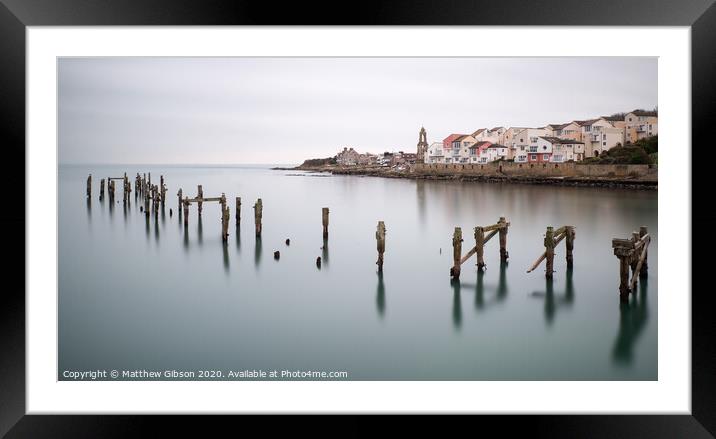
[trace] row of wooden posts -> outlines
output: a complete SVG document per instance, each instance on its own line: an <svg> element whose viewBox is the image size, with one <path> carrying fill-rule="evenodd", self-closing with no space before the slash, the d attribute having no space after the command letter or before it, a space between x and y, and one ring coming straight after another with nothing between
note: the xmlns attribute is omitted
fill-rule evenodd
<svg viewBox="0 0 716 439"><path fill-rule="evenodd" d="M620 264L620 298L627 301L629 293L635 291L637 277L647 277L647 250L651 240L646 227L641 227L638 233L634 231L630 239L612 239L612 246ZM475 245L463 256L462 251L462 228L455 227L452 240L453 250L453 265L450 269L450 276L454 279L459 279L462 264L476 254L477 268L481 271L485 269L484 254L484 247L495 235L499 235L500 260L505 263L509 257L507 249L507 236L510 224L505 217L500 217L495 224L474 227ZM544 238L545 250L526 272L529 273L535 270L542 262L546 261L545 277L549 279L553 278L555 249L561 241L565 239L566 259L568 269L573 268L573 254L575 235L575 227L570 224L555 229L551 226L547 227ZM191 198L184 196L181 187L177 193L179 212L184 214L184 224L188 226L189 208L192 203L196 203L198 207L198 214L201 215L204 202L219 202L221 206L222 239L227 242L230 213L225 193L218 197L204 197L202 184L197 186L197 197ZM138 172L135 181L135 200L140 193L144 198L144 212L149 216L151 199L155 215L159 211L159 203L164 206L167 191L163 176L160 176L160 185L151 185L151 174L140 176ZM382 273L384 260L386 227L383 221L378 221L376 236L378 259L378 271ZM115 180L123 180L123 199L126 204L132 189L126 174L122 177L107 177L107 191L110 202L114 202ZM257 237L261 237L263 204L260 197L254 205L255 233ZM322 213L323 236L324 241L328 238L329 208L324 206ZM241 213L241 197L235 197L235 211L236 225L240 225ZM91 197L92 174L87 178L87 196ZM104 198L105 179L101 179L100 200ZM632 277L629 281L629 271L631 267ZM320 267L320 256L316 262Z"/></svg>

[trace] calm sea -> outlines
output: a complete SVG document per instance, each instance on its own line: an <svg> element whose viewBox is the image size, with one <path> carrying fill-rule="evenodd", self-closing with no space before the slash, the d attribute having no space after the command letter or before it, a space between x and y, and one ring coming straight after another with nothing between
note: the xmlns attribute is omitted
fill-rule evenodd
<svg viewBox="0 0 716 439"><path fill-rule="evenodd" d="M501 184L420 181L274 171L264 167L175 167L129 166L60 166L59 171L59 380L65 371L221 371L220 379L229 379L229 371L344 371L351 380L657 380L658 233L657 192ZM652 238L649 255L649 275L628 304L619 305L618 262L611 249L612 237L627 237L640 226L648 226ZM503 215L511 222L507 242L510 263L500 266L497 236L486 245L486 272L478 275L474 257L463 265L460 283L450 284L453 227L462 226L465 252L474 244L472 227L495 223ZM133 184L135 174L151 172L153 184L164 174L169 198L159 217L147 220L132 192L128 206L123 206L119 181L116 203L99 202L100 178L121 176L126 171ZM566 271L564 242L556 250L554 279L550 286L544 279L544 265L528 275L525 271L542 252L545 227L576 226L573 272ZM201 183L205 198L226 194L231 206L229 243L222 243L219 204L205 202L202 218L192 205L187 229L178 215L176 190L193 197ZM381 219L387 228L384 274L377 275L375 229ZM258 241L254 233L253 202L263 199L263 237ZM320 208L330 207L329 239L324 247ZM241 225L235 226L234 197L242 197ZM85 198L86 177L93 174L93 193L89 204Z"/></svg>

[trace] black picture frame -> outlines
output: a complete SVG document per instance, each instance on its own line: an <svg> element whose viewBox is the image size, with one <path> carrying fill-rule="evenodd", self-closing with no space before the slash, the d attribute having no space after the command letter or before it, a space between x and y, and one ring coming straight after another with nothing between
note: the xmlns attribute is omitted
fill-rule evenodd
<svg viewBox="0 0 716 439"><path fill-rule="evenodd" d="M685 278L682 291L668 291L663 294L692 294L692 415L616 415L468 416L441 418L443 426L437 427L433 418L398 418L393 426L377 428L371 425L372 416L334 416L324 419L290 417L290 422L278 422L259 416L236 418L232 416L191 417L169 416L145 416L25 415L25 275L25 239L32 231L25 228L25 80L26 26L151 25L261 25L265 24L406 25L687 26L691 28L692 94L692 156L692 229L699 246L692 241L692 273L707 274L709 258L697 258L699 248L714 249L716 215L709 212L709 160L695 160L693 152L712 147L708 134L716 105L716 7L713 0L603 0L599 1L551 0L524 2L519 0L485 1L454 0L450 2L435 0L378 2L290 3L277 5L270 2L162 0L124 1L100 0L0 0L0 116L4 157L5 195L15 196L23 186L22 207L17 199L7 200L0 222L6 257L3 266L5 284L0 305L0 434L10 437L143 437L174 430L207 436L225 429L244 432L251 427L275 434L276 429L319 434L323 432L333 437L393 433L405 434L410 430L446 433L459 425L477 433L492 430L511 436L518 431L554 437L636 437L703 438L716 437L716 320L712 315L714 308L713 292ZM687 138L684 145L675 146L682 154L687 150Z"/></svg>

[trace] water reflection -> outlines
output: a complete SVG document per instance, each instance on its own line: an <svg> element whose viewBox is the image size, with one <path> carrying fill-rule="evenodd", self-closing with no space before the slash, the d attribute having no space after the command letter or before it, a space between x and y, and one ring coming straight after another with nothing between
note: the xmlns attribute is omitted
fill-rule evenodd
<svg viewBox="0 0 716 439"><path fill-rule="evenodd" d="M255 268L257 272L260 264L261 255L262 251L262 246L261 237L257 235L255 242Z"/></svg>
<svg viewBox="0 0 716 439"><path fill-rule="evenodd" d="M622 364L631 364L633 360L633 352L634 344L644 328L648 319L647 292L647 279L643 278L639 285L639 298L634 293L628 302L624 303L620 303L620 309L619 330L615 340L612 355L613 363Z"/></svg>
<svg viewBox="0 0 716 439"><path fill-rule="evenodd" d="M227 275L229 274L229 259L228 246L228 242L223 242L222 244L223 254L223 258L224 268Z"/></svg>
<svg viewBox="0 0 716 439"><path fill-rule="evenodd" d="M150 237L150 219L149 215L145 215L145 222L146 226L145 229L147 241L149 241Z"/></svg>
<svg viewBox="0 0 716 439"><path fill-rule="evenodd" d="M235 232L236 238L236 247L237 251L240 251L241 244L240 229L240 225L238 224L236 224Z"/></svg>
<svg viewBox="0 0 716 439"><path fill-rule="evenodd" d="M475 289L475 307L478 309L482 309L484 306L484 284L483 286L484 271L480 270L477 270L477 279Z"/></svg>
<svg viewBox="0 0 716 439"><path fill-rule="evenodd" d="M157 242L158 244L159 238L159 227L158 222L156 217L154 223L155 238L155 242Z"/></svg>
<svg viewBox="0 0 716 439"><path fill-rule="evenodd" d="M425 185L425 181L420 179L415 180L416 184L416 192L418 208L418 217L420 221L421 226L424 226L426 222L426 204Z"/></svg>
<svg viewBox="0 0 716 439"><path fill-rule="evenodd" d="M459 279L453 279L452 278L450 282L453 290L453 305L452 312L453 324L456 330L460 330L462 323L462 319L461 300L460 295L461 291L461 287Z"/></svg>
<svg viewBox="0 0 716 439"><path fill-rule="evenodd" d="M91 197L87 197L86 204L86 208L87 212L88 222L91 222Z"/></svg>
<svg viewBox="0 0 716 439"><path fill-rule="evenodd" d="M489 304L498 303L504 301L507 296L508 290L506 276L507 262L501 262L499 272L498 282L497 286L491 287L485 287L484 280L485 272L481 270L477 270L477 276L475 285L468 283L461 283L461 287L474 289L475 293L475 308L478 310L482 310ZM494 295L489 303L485 301L485 292L493 289Z"/></svg>
<svg viewBox="0 0 716 439"><path fill-rule="evenodd" d="M188 251L189 247L189 242L188 225L184 226L183 245L185 251Z"/></svg>
<svg viewBox="0 0 716 439"><path fill-rule="evenodd" d="M323 246L321 247L322 251L322 265L325 265L326 269L328 266L328 259L329 255L328 244L328 238L324 236L323 241Z"/></svg>
<svg viewBox="0 0 716 439"><path fill-rule="evenodd" d="M200 246L202 245L203 241L203 233L202 216L200 215L198 216L197 227L197 241Z"/></svg>
<svg viewBox="0 0 716 439"><path fill-rule="evenodd" d="M376 290L376 303L377 309L379 316L383 317L385 312L385 287L383 279L383 273L378 271L378 282Z"/></svg>
<svg viewBox="0 0 716 439"><path fill-rule="evenodd" d="M531 297L540 297L544 298L544 313L545 321L549 327L553 323L556 312L558 308L564 306L571 307L574 301L573 270L571 267L566 269L565 289L562 296L558 298L555 297L554 288L554 280L551 278L545 278L545 291L541 292L533 292Z"/></svg>

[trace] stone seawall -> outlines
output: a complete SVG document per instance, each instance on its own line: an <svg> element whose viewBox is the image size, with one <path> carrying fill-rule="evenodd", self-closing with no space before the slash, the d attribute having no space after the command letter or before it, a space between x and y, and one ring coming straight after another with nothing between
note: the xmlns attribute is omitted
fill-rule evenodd
<svg viewBox="0 0 716 439"><path fill-rule="evenodd" d="M403 178L437 180L457 180L465 182L479 182L541 184L567 186L640 189L658 189L658 165L589 165L573 163L554 163L524 164L509 162L493 162L485 164L416 164L405 170L399 170L386 167L370 166L301 166L292 169L317 172L329 172L333 174L373 176L388 178Z"/></svg>
<svg viewBox="0 0 716 439"><path fill-rule="evenodd" d="M588 178L600 178L631 179L656 182L658 178L658 170L657 165L593 165L573 163L537 163L533 164L508 162L492 162L484 164L415 164L410 167L410 174L429 176L448 176L452 175L498 177L565 177Z"/></svg>

